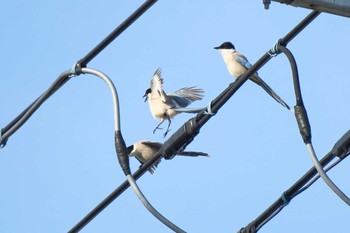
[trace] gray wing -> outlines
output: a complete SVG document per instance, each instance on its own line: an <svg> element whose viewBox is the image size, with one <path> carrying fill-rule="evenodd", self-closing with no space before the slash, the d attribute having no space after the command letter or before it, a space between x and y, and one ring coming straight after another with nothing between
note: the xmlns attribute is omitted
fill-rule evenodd
<svg viewBox="0 0 350 233"><path fill-rule="evenodd" d="M161 148L162 144L158 142L146 141L142 141L141 143L146 146L158 151ZM161 161L160 159L154 163L148 170L152 175ZM143 165L144 163L138 159L139 162Z"/></svg>
<svg viewBox="0 0 350 233"><path fill-rule="evenodd" d="M158 151L161 147L162 145L162 144L158 142L146 141L142 141L141 143L146 146Z"/></svg>
<svg viewBox="0 0 350 233"><path fill-rule="evenodd" d="M182 88L172 93L170 93L166 96L168 96L167 102L168 101L170 105L177 107L183 108L187 106L193 102L193 101L200 100L202 99L204 95L202 94L204 93L203 89L198 88L194 87L184 87L186 88Z"/></svg>

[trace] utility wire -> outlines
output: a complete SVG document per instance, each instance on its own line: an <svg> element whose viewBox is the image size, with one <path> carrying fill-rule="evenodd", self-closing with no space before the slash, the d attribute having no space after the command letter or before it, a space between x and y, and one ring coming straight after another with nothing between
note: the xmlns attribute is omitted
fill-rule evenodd
<svg viewBox="0 0 350 233"><path fill-rule="evenodd" d="M332 189L334 193L338 195L344 202L350 206L350 200L346 195L346 194L341 191L335 184L327 175L323 169L322 165L321 165L316 156L316 154L312 145L312 143L307 143L306 146L308 150L313 163L319 174L327 185Z"/></svg>
<svg viewBox="0 0 350 233"><path fill-rule="evenodd" d="M133 13L114 30L102 41L94 48L84 57L77 62L76 67L78 69L80 69L84 67L95 57L103 50L122 33L144 13L155 3L158 1L156 0L147 0Z"/></svg>
<svg viewBox="0 0 350 233"><path fill-rule="evenodd" d="M1 129L1 134L0 143L1 147L4 147L9 137L15 133L32 115L47 99L66 83L70 78L74 76L74 72L70 70L68 70L59 75L59 76L51 86L40 96L21 113L5 127Z"/></svg>
<svg viewBox="0 0 350 233"><path fill-rule="evenodd" d="M240 229L238 232L241 233L254 233L258 231L263 226L280 212L284 207L288 205L290 201L308 188L320 177L315 167L312 167L298 180L288 189L274 202L262 213L254 220L245 227ZM343 136L335 145L333 149L323 157L320 161L321 166L325 167L328 164L338 155L339 159L325 169L327 171L331 169L338 164L349 155L349 151L345 152L342 156L334 152L341 148L337 145L340 140L346 136L348 141L347 148L350 148L350 133ZM252 228L255 231L251 231Z"/></svg>
<svg viewBox="0 0 350 233"><path fill-rule="evenodd" d="M260 225L256 227L256 231L258 231L260 229L268 222L278 214L279 214L282 209L294 198L299 195L306 190L315 182L320 178L320 174L316 174L314 178L312 179L306 184L296 192L290 196L290 200L276 209L273 213L261 223L260 224ZM337 160L325 169L325 172L327 172L337 165L343 160L341 159L339 159Z"/></svg>
<svg viewBox="0 0 350 233"><path fill-rule="evenodd" d="M320 175L318 174L306 184L304 186L291 196L291 198L293 198L299 195L307 189L315 182L320 178ZM327 172L337 165L342 161L342 159L338 159L326 168L325 167L324 171Z"/></svg>

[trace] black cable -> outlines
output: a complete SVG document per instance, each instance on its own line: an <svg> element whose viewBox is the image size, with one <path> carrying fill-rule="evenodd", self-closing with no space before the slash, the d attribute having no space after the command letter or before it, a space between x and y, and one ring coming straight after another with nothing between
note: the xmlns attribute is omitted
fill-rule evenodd
<svg viewBox="0 0 350 233"><path fill-rule="evenodd" d="M279 198L272 204L261 214L253 221L255 225L258 231L265 223L271 219L285 207L291 200L302 192L307 188L312 185L314 177L318 174L316 167L312 167L297 181L287 190L283 194L280 198ZM320 164L324 167L329 163L336 157L340 157L334 164L330 165L327 169L328 170L332 168L339 163L349 155L350 141L350 130L342 136L335 144L330 152L323 157L320 161ZM245 228L241 228L239 232L242 233L246 233L249 231L244 231ZM251 229L251 223L247 225L247 229ZM344 148L349 148L345 152ZM339 152L339 154L333 152L335 151Z"/></svg>
<svg viewBox="0 0 350 233"><path fill-rule="evenodd" d="M72 77L73 73L69 70L62 73L48 89L31 104L14 119L8 125L1 129L1 138L0 145L1 145L7 142L8 138L16 132L31 116L45 101L61 87Z"/></svg>
<svg viewBox="0 0 350 233"><path fill-rule="evenodd" d="M317 175L306 184L299 190L290 197L293 198L297 196L303 192L307 189L315 182L320 178L320 175L319 174ZM337 160L326 168L325 171L326 172L327 172L337 165L343 160L341 159L339 159Z"/></svg>
<svg viewBox="0 0 350 233"><path fill-rule="evenodd" d="M84 67L96 56L104 49L114 40L122 33L144 13L155 3L158 1L156 0L148 0L143 4L113 31L102 41L94 48L84 57L78 61L76 65L76 69L78 70Z"/></svg>
<svg viewBox="0 0 350 233"><path fill-rule="evenodd" d="M257 227L256 228L257 232L260 229L268 222L278 214L279 214L282 209L294 198L299 195L307 189L315 182L320 178L320 175L317 174L314 178L309 181L299 190L290 196L289 200L286 200L285 204L279 207ZM343 160L341 159L338 159L324 170L327 172L337 165ZM287 193L282 194L285 196L286 194Z"/></svg>
<svg viewBox="0 0 350 233"><path fill-rule="evenodd" d="M296 101L296 106L294 107L294 111L297 122L301 136L302 136L304 143L310 143L311 141L311 127L308 119L307 112L304 105L302 97L301 92L299 77L297 66L295 59L292 53L284 46L279 45L278 47L277 45L277 50L283 52L286 56L288 59L291 66L292 73L293 77L293 82Z"/></svg>

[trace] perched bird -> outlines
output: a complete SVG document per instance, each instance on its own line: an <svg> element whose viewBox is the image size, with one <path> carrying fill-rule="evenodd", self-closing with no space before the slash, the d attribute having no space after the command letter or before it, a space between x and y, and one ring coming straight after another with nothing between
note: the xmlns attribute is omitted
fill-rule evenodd
<svg viewBox="0 0 350 233"><path fill-rule="evenodd" d="M233 77L237 78L246 72L252 66L249 62L245 56L236 51L234 45L230 42L225 42L219 46L213 48L218 50L222 56L229 72ZM249 79L255 83L260 86L273 98L279 103L283 106L289 110L291 110L289 106L261 79L258 75L259 74L255 73Z"/></svg>
<svg viewBox="0 0 350 233"><path fill-rule="evenodd" d="M148 100L151 113L154 118L160 122L157 126L153 131L154 134L157 129L162 129L158 127L166 120L168 120L168 125L167 129L164 134L164 138L169 131L169 129L171 122L171 118L180 113L186 112L189 113L198 113L206 108L185 108L194 101L202 99L204 91L202 89L194 87L188 87L182 88L178 90L173 93L165 93L162 86L163 82L161 71L159 67L155 72L152 79L150 83L150 88L147 89L143 97L145 98L145 102Z"/></svg>
<svg viewBox="0 0 350 233"><path fill-rule="evenodd" d="M150 141L142 140L126 148L129 155L129 157L135 157L141 164L141 166L148 161L153 158L160 149L162 147L162 143ZM183 151L179 153L176 155L194 157L200 156L204 156L209 157L208 153L200 152L187 151ZM155 162L155 163L148 171L152 174L153 174L157 166L160 162L160 158L159 160Z"/></svg>

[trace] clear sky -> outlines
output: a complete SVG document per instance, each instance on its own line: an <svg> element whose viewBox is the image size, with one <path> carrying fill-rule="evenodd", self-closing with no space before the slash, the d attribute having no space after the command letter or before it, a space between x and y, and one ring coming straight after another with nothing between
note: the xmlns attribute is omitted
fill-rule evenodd
<svg viewBox="0 0 350 233"><path fill-rule="evenodd" d="M236 232L252 221L303 175L313 165L299 134L294 116L269 97L262 89L251 82L247 82L204 127L187 149L209 153L211 158L196 158L176 157L172 160L162 161L153 175L146 174L137 182L149 201L164 215L187 232ZM7 146L0 151L0 232L67 232L79 221L125 180L115 155L112 99L109 90L103 81L92 75L81 75L72 79L46 102L9 140ZM119 95L123 136L128 145L142 139L164 142L161 132L151 133L158 122L151 116L148 105L141 99L156 68L163 67L164 89L170 92L185 86L198 86L205 90L204 100L193 103L193 107L204 107L233 81L219 53L212 48L230 40L253 64L276 42L309 14L310 10L272 3L267 12L260 1L229 0L215 1L182 1L159 1L87 66L106 73L115 83ZM5 1L1 4L0 29L1 73L0 91L1 95L0 128L5 126L51 85L60 73L69 69L136 9L143 1L76 1ZM314 146L319 158L323 157L349 128L349 60L350 18L323 13L288 45L298 64L302 92L312 128ZM350 209L319 179L313 186L292 201L281 213L262 228L259 232L346 232ZM171 232L145 209L129 188L81 231L84 232ZM290 67L285 56L279 55L259 70L260 76L291 106L295 105ZM346 194L350 195L349 174L350 159L345 159L328 174ZM173 132L193 115L184 114L174 119L171 126ZM131 167L134 172L140 164L132 158Z"/></svg>

